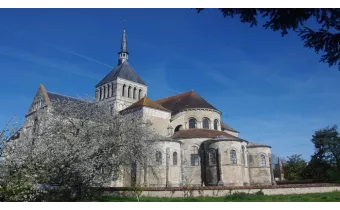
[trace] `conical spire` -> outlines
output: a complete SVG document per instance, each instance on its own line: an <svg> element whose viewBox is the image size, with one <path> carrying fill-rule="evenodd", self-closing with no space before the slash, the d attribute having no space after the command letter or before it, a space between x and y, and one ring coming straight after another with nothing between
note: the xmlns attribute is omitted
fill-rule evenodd
<svg viewBox="0 0 340 210"><path fill-rule="evenodd" d="M119 52L123 52L127 53L127 46L126 35L126 31L124 27L123 32L121 44L121 51Z"/></svg>
<svg viewBox="0 0 340 210"><path fill-rule="evenodd" d="M121 43L121 48L119 53L118 54L118 65L119 65L128 60L128 54L129 54L127 50L127 44L126 35L126 31L124 27L123 32Z"/></svg>

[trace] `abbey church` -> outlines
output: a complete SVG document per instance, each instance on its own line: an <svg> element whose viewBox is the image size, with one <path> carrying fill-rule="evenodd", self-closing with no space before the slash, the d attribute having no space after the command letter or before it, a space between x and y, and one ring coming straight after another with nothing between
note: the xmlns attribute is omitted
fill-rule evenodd
<svg viewBox="0 0 340 210"><path fill-rule="evenodd" d="M215 185L226 186L271 185L274 181L271 165L271 146L251 142L239 137L239 132L221 120L221 112L194 91L190 91L160 99L152 100L147 97L148 91L148 86L129 63L129 54L127 46L126 32L124 28L120 50L118 54L118 64L95 85L95 95L96 103L108 105L113 113L124 114L139 111L153 123L154 130L159 134L171 140L165 141L159 141L155 152L156 164L161 168L160 179L156 180L147 174L140 178L140 182L148 186L182 186L186 184L198 186L211 186ZM51 103L60 97L71 101L73 97L67 97L63 95L49 92L42 85L39 92ZM127 175L115 181L111 186L122 187L131 185L131 178ZM34 100L28 113L33 113L41 105Z"/></svg>

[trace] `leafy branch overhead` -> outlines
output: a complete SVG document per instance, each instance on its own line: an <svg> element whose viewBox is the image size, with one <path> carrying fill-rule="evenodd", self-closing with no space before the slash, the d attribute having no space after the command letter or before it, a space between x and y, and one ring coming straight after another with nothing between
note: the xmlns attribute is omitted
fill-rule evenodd
<svg viewBox="0 0 340 210"><path fill-rule="evenodd" d="M330 9L326 8L320 9L298 9L294 8L286 9L247 9L220 8L219 11L221 11L224 17L230 17L239 16L241 23L249 23L251 27L258 25L258 18L260 17L266 20L262 26L266 29L270 29L274 31L281 31L281 35L283 36L287 35L290 30L297 32L298 36L300 36L303 42L305 47L314 49L316 53L323 52L320 61L329 64L329 66L333 66L338 65L338 69L340 70L340 9ZM319 28L314 29L305 25L311 20L315 20ZM196 9L198 13L205 9L200 9Z"/></svg>

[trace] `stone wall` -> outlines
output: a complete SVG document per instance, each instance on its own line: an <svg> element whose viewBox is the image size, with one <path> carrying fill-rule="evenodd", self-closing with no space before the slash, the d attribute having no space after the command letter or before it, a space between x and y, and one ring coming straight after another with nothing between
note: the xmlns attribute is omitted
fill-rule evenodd
<svg viewBox="0 0 340 210"><path fill-rule="evenodd" d="M270 163L271 151L269 147L248 147L247 149L248 153L249 173L250 185L268 185L272 183L271 165ZM260 158L261 154L265 156L265 165L261 166L260 162Z"/></svg>
<svg viewBox="0 0 340 210"><path fill-rule="evenodd" d="M221 116L218 112L210 110L204 110L198 109L196 110L192 109L194 110L189 110L181 112L173 116L172 115L172 120L171 124L174 128L179 125L182 125L184 129L189 129L189 125L188 123L190 118L195 118L197 121L197 128L202 128L202 122L203 118L208 118L210 121L210 128L208 129L212 129L214 128L213 125L214 120L217 119L219 123L218 130L221 130L220 122L221 118Z"/></svg>
<svg viewBox="0 0 340 210"><path fill-rule="evenodd" d="M279 195L296 194L319 193L332 192L336 191L340 191L340 186L322 186L318 187L290 187L259 189L250 188L248 189L234 189L212 190L194 190L190 191L191 196L196 197L200 196L221 197L231 193L242 192L246 193L253 194L261 190L266 195ZM141 196L154 197L178 197L182 198L189 193L188 191L182 190L175 191L175 190L172 191L143 191ZM116 195L118 192L108 192L108 194ZM128 195L130 193L125 191L125 195ZM120 194L124 193L121 190Z"/></svg>

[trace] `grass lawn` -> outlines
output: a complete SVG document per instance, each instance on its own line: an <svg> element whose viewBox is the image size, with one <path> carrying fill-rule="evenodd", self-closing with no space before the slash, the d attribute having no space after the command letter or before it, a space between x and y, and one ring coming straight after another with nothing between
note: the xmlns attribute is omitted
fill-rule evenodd
<svg viewBox="0 0 340 210"><path fill-rule="evenodd" d="M340 192L330 192L328 193L320 193L306 194L284 195L266 195L244 194L236 194L228 195L224 197L200 197L178 198L171 198L149 197L139 197L140 202L340 202ZM137 197L118 197L106 196L99 200L99 202L137 202Z"/></svg>

